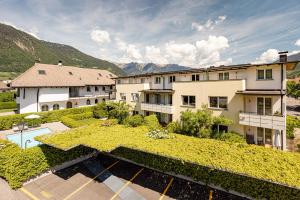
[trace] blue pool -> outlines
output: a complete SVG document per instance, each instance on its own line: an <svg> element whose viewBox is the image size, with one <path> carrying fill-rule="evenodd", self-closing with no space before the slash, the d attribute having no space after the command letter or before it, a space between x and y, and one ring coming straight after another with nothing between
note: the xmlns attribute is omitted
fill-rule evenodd
<svg viewBox="0 0 300 200"><path fill-rule="evenodd" d="M43 128L39 129L30 131L24 131L23 133L23 137L22 148L25 149L25 142L26 144L26 148L33 147L38 145L41 144L41 143L35 140L34 141L34 137L41 135L47 134L51 133L51 130L48 128ZM8 135L6 136L8 140L19 145L21 148L21 134L19 133L14 134Z"/></svg>

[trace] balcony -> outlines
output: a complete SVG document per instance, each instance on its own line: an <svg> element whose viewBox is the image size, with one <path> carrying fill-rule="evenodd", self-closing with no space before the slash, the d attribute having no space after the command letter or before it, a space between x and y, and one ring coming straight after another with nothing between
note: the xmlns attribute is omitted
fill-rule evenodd
<svg viewBox="0 0 300 200"><path fill-rule="evenodd" d="M155 112L165 113L169 114L173 114L174 112L174 106L170 105L156 104L145 103L141 103L141 110L143 110Z"/></svg>
<svg viewBox="0 0 300 200"><path fill-rule="evenodd" d="M108 97L109 95L110 94L95 95L80 95L76 94L78 95L71 94L73 95L69 94L69 99L86 99L93 98Z"/></svg>
<svg viewBox="0 0 300 200"><path fill-rule="evenodd" d="M285 118L282 116L273 116L263 115L259 115L255 113L250 113L240 112L239 115L239 124L244 125L252 126L257 127L273 129L281 130L285 130Z"/></svg>

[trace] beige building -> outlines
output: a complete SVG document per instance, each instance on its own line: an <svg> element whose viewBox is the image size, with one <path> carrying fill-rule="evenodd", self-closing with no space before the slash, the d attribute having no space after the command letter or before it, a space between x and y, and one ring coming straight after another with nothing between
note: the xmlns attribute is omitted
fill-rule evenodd
<svg viewBox="0 0 300 200"><path fill-rule="evenodd" d="M247 138L248 143L270 146L286 149L286 125L285 121L286 113L286 98L285 94L286 86L286 70L293 69L297 63L295 62L290 62L286 63L275 63L256 65L249 64L203 68L191 70L161 73L154 73L130 76L118 77L116 83L116 101L124 101L133 107L135 113L146 115L156 113L161 123L166 123L180 119L180 113L188 109L195 111L203 105L207 105L213 112L217 116L222 115L233 120L233 125L226 127L218 127L223 130L238 132Z"/></svg>

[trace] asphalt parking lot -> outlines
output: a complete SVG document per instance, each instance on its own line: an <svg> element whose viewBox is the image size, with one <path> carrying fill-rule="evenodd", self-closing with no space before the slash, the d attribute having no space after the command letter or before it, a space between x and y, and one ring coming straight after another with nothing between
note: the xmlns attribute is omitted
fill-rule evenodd
<svg viewBox="0 0 300 200"><path fill-rule="evenodd" d="M20 190L23 193L30 199L37 200L47 199L66 200L71 200L118 199L130 200L153 199L209 199L243 199L243 198L221 191L215 190L211 188L181 179L136 165L107 156L100 155L96 158L92 158L72 166L37 179L23 186Z"/></svg>

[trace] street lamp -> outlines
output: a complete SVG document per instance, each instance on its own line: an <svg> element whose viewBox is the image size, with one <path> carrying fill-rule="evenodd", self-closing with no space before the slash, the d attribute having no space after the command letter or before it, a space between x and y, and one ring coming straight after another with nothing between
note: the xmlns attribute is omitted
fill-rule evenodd
<svg viewBox="0 0 300 200"><path fill-rule="evenodd" d="M25 124L27 123L23 122L19 122L21 123L17 124L19 131L20 129L21 137L21 148L23 148L23 131L25 128Z"/></svg>
<svg viewBox="0 0 300 200"><path fill-rule="evenodd" d="M31 140L29 139L25 141L25 150L27 147L27 143L31 143Z"/></svg>

